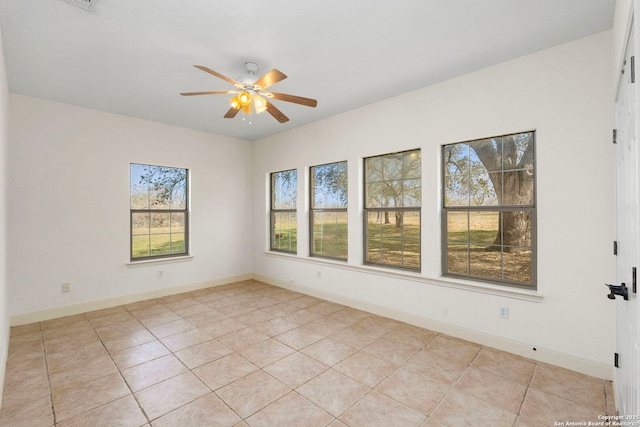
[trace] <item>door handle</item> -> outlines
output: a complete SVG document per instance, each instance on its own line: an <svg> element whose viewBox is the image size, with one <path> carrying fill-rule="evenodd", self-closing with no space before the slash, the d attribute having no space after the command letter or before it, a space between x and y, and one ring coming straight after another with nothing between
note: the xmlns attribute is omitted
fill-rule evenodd
<svg viewBox="0 0 640 427"><path fill-rule="evenodd" d="M607 284L604 285L608 287L610 291L610 293L606 296L610 299L615 299L616 295L620 295L625 299L623 300L627 300L629 299L628 294L628 289L625 284L626 283L622 283L620 284L622 285L618 286Z"/></svg>

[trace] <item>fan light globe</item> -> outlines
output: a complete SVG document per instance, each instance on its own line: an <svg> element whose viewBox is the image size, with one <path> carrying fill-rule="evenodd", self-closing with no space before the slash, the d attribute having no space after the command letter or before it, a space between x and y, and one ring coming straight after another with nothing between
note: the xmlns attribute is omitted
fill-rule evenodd
<svg viewBox="0 0 640 427"><path fill-rule="evenodd" d="M249 92L245 91L238 95L238 103L244 107L250 105L251 101L251 95Z"/></svg>

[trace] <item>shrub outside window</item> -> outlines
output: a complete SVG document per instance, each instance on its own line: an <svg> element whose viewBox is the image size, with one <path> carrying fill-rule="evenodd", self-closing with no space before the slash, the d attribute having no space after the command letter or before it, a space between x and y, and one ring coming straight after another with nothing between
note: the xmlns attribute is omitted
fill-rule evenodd
<svg viewBox="0 0 640 427"><path fill-rule="evenodd" d="M297 211L296 207L297 191L297 169L283 171L271 173L271 216L270 239L270 250L297 253Z"/></svg>
<svg viewBox="0 0 640 427"><path fill-rule="evenodd" d="M364 207L364 228L365 264L371 264L420 271L421 262L421 150L408 151L364 158Z"/></svg>
<svg viewBox="0 0 640 427"><path fill-rule="evenodd" d="M137 164L131 163L130 168L130 257L131 261L178 256L188 254L188 170L183 168Z"/></svg>
<svg viewBox="0 0 640 427"><path fill-rule="evenodd" d="M312 230L310 242L310 255L315 256L346 260L348 255L348 229L347 206L348 192L347 161L310 167L310 192L311 196L310 213L310 229Z"/></svg>
<svg viewBox="0 0 640 427"><path fill-rule="evenodd" d="M535 217L535 133L532 131L447 145L443 146L443 213L442 217L443 239L443 275L455 276L531 288L535 288Z"/></svg>

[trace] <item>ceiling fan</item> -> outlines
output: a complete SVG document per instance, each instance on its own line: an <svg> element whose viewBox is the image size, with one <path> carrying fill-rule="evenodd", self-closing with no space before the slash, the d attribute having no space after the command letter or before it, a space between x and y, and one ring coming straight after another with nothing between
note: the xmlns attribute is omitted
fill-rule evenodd
<svg viewBox="0 0 640 427"><path fill-rule="evenodd" d="M285 74L277 69L273 69L258 79L256 73L259 67L255 62L245 62L246 75L240 76L236 81L204 66L194 65L194 67L220 78L235 86L235 90L227 90L180 93L184 96L218 94L235 94L231 99L231 107L223 117L228 118L234 118L240 110L249 115L255 110L257 114L267 110L279 123L286 123L290 119L271 103L268 99L274 99L298 104L310 107L316 107L317 101L313 99L280 93L267 91L269 87L287 78Z"/></svg>

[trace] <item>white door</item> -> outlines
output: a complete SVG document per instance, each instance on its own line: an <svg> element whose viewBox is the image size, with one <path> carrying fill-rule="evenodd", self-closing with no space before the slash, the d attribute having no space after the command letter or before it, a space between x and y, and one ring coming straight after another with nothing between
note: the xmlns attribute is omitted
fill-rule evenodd
<svg viewBox="0 0 640 427"><path fill-rule="evenodd" d="M624 283L628 288L628 300L624 300L621 296L616 296L617 328L616 352L618 356L618 367L615 371L614 385L617 409L622 416L640 415L640 395L638 391L640 382L640 300L634 290L634 267L640 267L639 258L640 251L638 245L640 241L639 200L638 191L640 187L638 170L639 162L636 132L637 125L636 94L638 83L634 83L634 29L632 24L625 55L625 60L618 87L615 108L616 143L615 148L616 192L616 239L617 243L616 272L617 287ZM640 425L640 420L624 420L631 425Z"/></svg>

